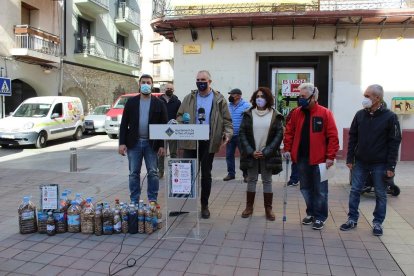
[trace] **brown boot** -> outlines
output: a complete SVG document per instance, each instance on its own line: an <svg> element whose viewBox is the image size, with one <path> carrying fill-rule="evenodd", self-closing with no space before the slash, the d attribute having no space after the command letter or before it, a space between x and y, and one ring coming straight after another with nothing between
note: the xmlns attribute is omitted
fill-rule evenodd
<svg viewBox="0 0 414 276"><path fill-rule="evenodd" d="M244 211L242 213L241 217L243 218L247 218L251 216L253 212L253 208L255 196L256 192L251 192L247 191L246 194L246 207Z"/></svg>
<svg viewBox="0 0 414 276"><path fill-rule="evenodd" d="M263 193L264 197L264 204L266 216L267 220L272 221L276 220L275 219L275 216L273 212L272 211L273 193Z"/></svg>

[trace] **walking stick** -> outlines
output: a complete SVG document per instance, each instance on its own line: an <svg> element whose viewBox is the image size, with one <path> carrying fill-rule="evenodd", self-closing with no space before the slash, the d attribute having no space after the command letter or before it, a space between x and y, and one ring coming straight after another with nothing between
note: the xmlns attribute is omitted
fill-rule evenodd
<svg viewBox="0 0 414 276"><path fill-rule="evenodd" d="M285 239L285 223L287 219L286 213L287 201L287 184L289 180L289 161L290 161L287 157L286 160L286 173L284 187L283 206L283 216L282 235L282 271L284 268L284 257Z"/></svg>

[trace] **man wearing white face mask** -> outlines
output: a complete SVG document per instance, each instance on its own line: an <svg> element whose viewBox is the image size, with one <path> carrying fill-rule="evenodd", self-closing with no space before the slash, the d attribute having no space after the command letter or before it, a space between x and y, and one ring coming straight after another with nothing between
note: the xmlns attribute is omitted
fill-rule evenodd
<svg viewBox="0 0 414 276"><path fill-rule="evenodd" d="M149 124L166 124L168 120L166 105L156 97L151 95L153 82L152 76L143 74L139 80L139 90L140 94L128 100L125 106L122 117L119 136L119 154L128 156L129 166L129 185L131 202L138 202L141 194L140 175L142 161L144 158L148 176L148 186L147 191L148 201L157 201L159 186L157 159L157 155L160 156L164 155L163 140L149 140Z"/></svg>
<svg viewBox="0 0 414 276"><path fill-rule="evenodd" d="M394 176L394 172L398 156L398 152L401 139L401 135L400 126L396 114L386 108L383 99L384 93L383 88L379 85L375 84L369 86L364 93L364 98L362 102L363 109L357 112L352 122L349 133L349 138L347 158L347 166L352 172L352 186L349 198L349 206L348 221L340 226L340 230L347 231L356 227L359 216L358 210L360 199L360 194L363 188L369 173L371 174L375 190L376 200L376 204L374 212L373 227L372 231L375 236L381 236L383 233L382 224L385 218L387 201L386 187L385 180Z"/></svg>

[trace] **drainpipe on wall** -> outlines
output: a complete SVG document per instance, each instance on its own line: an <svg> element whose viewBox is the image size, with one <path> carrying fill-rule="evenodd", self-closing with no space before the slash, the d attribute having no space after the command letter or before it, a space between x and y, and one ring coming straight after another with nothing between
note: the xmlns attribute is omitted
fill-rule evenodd
<svg viewBox="0 0 414 276"><path fill-rule="evenodd" d="M66 43L64 33L65 35L65 23L66 25L65 14L66 0L62 0L58 2L61 10L60 23L59 21L60 31L60 74L59 83L58 94L60 97L63 93L63 77L64 69L63 64L64 66L63 59L65 49L65 47L64 47Z"/></svg>

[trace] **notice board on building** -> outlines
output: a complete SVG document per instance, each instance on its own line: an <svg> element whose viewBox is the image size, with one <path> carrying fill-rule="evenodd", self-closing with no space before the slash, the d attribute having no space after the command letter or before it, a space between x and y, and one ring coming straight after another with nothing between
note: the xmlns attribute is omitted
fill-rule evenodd
<svg viewBox="0 0 414 276"><path fill-rule="evenodd" d="M393 97L391 103L391 108L390 108L394 113L399 114L403 114L401 115L408 114L414 114L414 97Z"/></svg>

